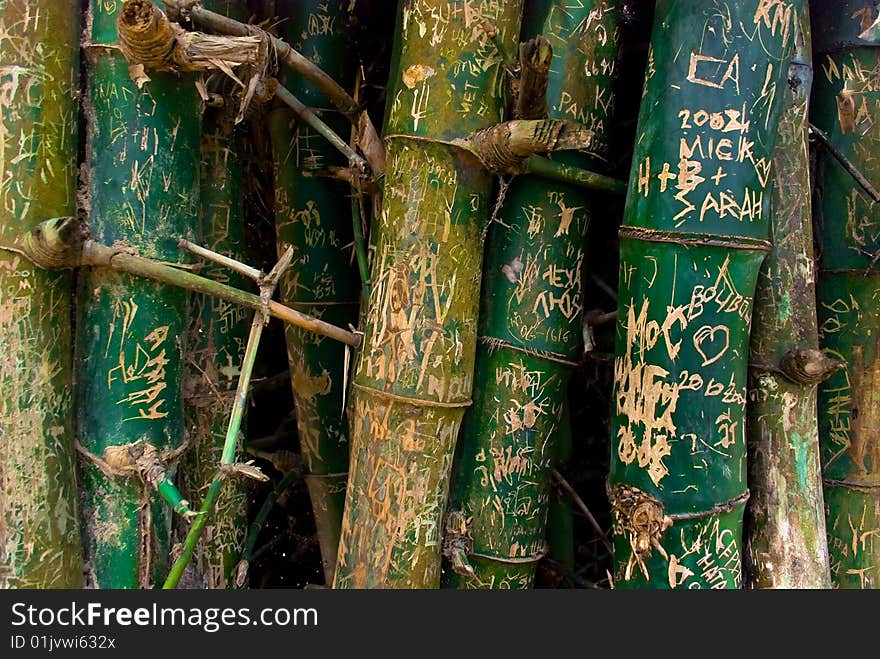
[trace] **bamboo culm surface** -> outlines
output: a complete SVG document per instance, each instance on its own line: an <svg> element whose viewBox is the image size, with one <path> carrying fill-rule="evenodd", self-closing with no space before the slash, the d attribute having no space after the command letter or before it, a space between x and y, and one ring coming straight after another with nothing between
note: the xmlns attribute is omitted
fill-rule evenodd
<svg viewBox="0 0 880 659"><path fill-rule="evenodd" d="M808 107L812 78L809 17L806 7L799 20L795 51L790 65L774 160L770 224L773 247L761 270L755 296L750 351L748 418L749 487L751 495L746 512L747 548L745 555L745 582L751 588L830 588L830 579L819 458L816 398L816 382L796 382L781 367L791 350L818 351L808 140Z"/></svg>
<svg viewBox="0 0 880 659"><path fill-rule="evenodd" d="M71 273L43 271L15 252L0 250L0 439L0 588L74 588L82 586L82 555L78 516L72 386ZM79 0L5 0L0 3L0 165L0 240L9 246L44 218L76 212L76 181L80 8Z"/></svg>
<svg viewBox="0 0 880 659"><path fill-rule="evenodd" d="M363 323L364 343L356 361L350 399L352 454L334 587L437 588L440 582L442 519L446 506L454 447L463 412L471 404L484 230L490 214L491 177L469 151L452 143L503 119L501 92L504 72L497 49L481 28L481 15L494 23L499 39L510 49L519 34L522 2L403 0L399 5L383 133L388 157L381 210L374 220L370 240L370 295Z"/></svg>
<svg viewBox="0 0 880 659"><path fill-rule="evenodd" d="M165 73L150 73L151 80L139 88L129 75L129 64L116 48L119 6L92 0L87 23L89 44L85 50L87 81L86 116L88 131L86 149L88 222L91 233L98 241L135 247L142 256L175 262L179 257L178 238L185 237L198 243L199 163L201 103L192 79ZM126 457L153 450L166 457L184 441L182 399L183 355L188 307L188 292L105 268L81 269L77 309L77 404L81 443L87 454L102 459L126 456L124 467L131 467ZM134 477L107 476L91 458L83 461L83 522L91 585L103 588L132 588L149 586L164 575L169 549L170 512L147 484Z"/></svg>
<svg viewBox="0 0 880 659"><path fill-rule="evenodd" d="M880 266L877 259L880 241L872 227L880 218L880 208L850 173L826 149L820 148L814 211L820 220L822 255L817 286L820 344L830 355L846 362L846 367L821 385L818 393L819 429L831 571L834 585L841 588L880 588L880 359ZM811 111L811 121L825 133L830 141L874 186L880 181L880 159L876 158L880 142L880 90L874 82L880 62L880 36L871 28L877 13L854 0L831 4L813 3L816 74Z"/></svg>
<svg viewBox="0 0 880 659"><path fill-rule="evenodd" d="M618 321L615 360L609 489L615 533L615 586L619 588L736 588L742 584L743 512L748 496L746 466L746 381L753 296L762 260L769 249L769 204L773 152L800 2L772 3L755 0L723 4L712 0L661 0L657 2L621 239Z"/></svg>
<svg viewBox="0 0 880 659"><path fill-rule="evenodd" d="M546 553L545 529L550 505L552 467L556 462L558 436L569 431L566 400L569 377L581 354L581 300L582 244L596 193L528 174L514 178L503 194L503 204L487 233L474 386L474 405L465 414L456 455L445 553L453 559L443 581L446 587L531 588L538 560ZM575 120L594 132L591 145L584 152L566 151L552 155L555 160L588 169L597 168L607 153L606 130L613 109L612 90L617 52L619 3L602 0L581 3L577 8L556 0L526 0L523 42L542 34L551 50L546 97L550 118ZM453 554L463 550L468 567L462 570ZM521 95L526 84L524 75L519 86Z"/></svg>
<svg viewBox="0 0 880 659"><path fill-rule="evenodd" d="M291 307L340 327L356 325L360 292L359 279L351 258L352 231L351 188L344 182L326 176L326 167L345 167L348 161L321 135L285 107L273 109L268 120L274 157L275 211L279 254L290 247L294 249L293 263L281 283L281 300ZM315 518L326 584L333 583L349 463L349 430L344 408L346 374L346 347L336 342L294 326L286 327L286 337L301 453L307 472L305 476ZM346 14L344 3L337 0L283 0L275 9L282 21L280 35L298 51L317 62L326 73L346 88L353 87L355 67L344 31ZM281 82L309 107L322 108L322 119L341 136L350 132L349 121L332 107L332 102L300 75L285 75ZM316 20L327 29L308 29Z"/></svg>

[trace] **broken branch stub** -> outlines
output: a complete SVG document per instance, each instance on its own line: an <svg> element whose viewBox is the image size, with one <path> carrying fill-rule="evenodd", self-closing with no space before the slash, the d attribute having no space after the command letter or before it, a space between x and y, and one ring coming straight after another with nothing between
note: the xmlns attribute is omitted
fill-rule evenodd
<svg viewBox="0 0 880 659"><path fill-rule="evenodd" d="M133 65L141 65L148 70L178 73L217 70L228 72L238 65L258 63L263 55L262 39L259 35L237 36L219 36L187 31L169 20L164 12L148 0L127 0L117 18L118 45L126 59Z"/></svg>
<svg viewBox="0 0 880 659"><path fill-rule="evenodd" d="M589 148L593 140L593 132L575 121L550 119L530 120L523 119L500 123L474 133L465 139L455 141L475 155L486 169L494 173L507 174L518 174L525 172L525 162L531 155L554 151L584 149Z"/></svg>
<svg viewBox="0 0 880 659"><path fill-rule="evenodd" d="M514 119L542 119L548 116L548 105L547 101L548 79L553 53L552 45L542 35L519 44L520 74L517 87L517 95L513 113Z"/></svg>

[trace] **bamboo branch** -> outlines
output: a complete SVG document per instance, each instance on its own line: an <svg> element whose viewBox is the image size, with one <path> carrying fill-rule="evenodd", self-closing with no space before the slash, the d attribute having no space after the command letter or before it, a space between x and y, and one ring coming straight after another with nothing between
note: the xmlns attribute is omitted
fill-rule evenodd
<svg viewBox="0 0 880 659"><path fill-rule="evenodd" d="M492 172L502 174L523 174L526 161L534 154L560 150L570 150L588 148L593 141L593 132L577 122L566 120L540 119L542 120L514 120L500 123L474 133L463 139L455 140L454 143L468 150L478 158L485 168Z"/></svg>
<svg viewBox="0 0 880 659"><path fill-rule="evenodd" d="M810 131L822 144L829 152L853 178L868 194L872 198L874 202L880 202L880 194L867 178L858 169L831 141L827 134L821 129L811 123L809 125Z"/></svg>
<svg viewBox="0 0 880 659"><path fill-rule="evenodd" d="M179 247L205 260L213 262L228 268L258 283L265 275L261 270L254 268L232 258L192 243L185 239L181 239L178 243Z"/></svg>
<svg viewBox="0 0 880 659"><path fill-rule="evenodd" d="M290 69L308 80L322 93L326 96L337 110L347 117L365 138L360 145L372 172L377 176L385 172L384 147L367 113L361 110L352 96L327 73L284 41L255 26L246 24L206 9L189 0L165 0L165 4L171 16L176 19L186 17L197 27L217 33L241 37L258 35L262 39L267 39L272 45L279 60L285 63Z"/></svg>
<svg viewBox="0 0 880 659"><path fill-rule="evenodd" d="M780 362L780 370L787 378L796 383L806 386L816 386L847 366L846 362L829 356L823 351L812 348L793 348L786 351Z"/></svg>
<svg viewBox="0 0 880 659"><path fill-rule="evenodd" d="M358 335L283 305L273 300L263 301L260 296L131 253L124 248L106 246L89 239L83 241L77 218L65 217L44 221L25 236L23 251L34 264L45 269L56 269L86 266L106 267L215 297L256 310L262 310L266 306L270 315L309 331L329 337L357 348L362 340Z"/></svg>
<svg viewBox="0 0 880 659"><path fill-rule="evenodd" d="M304 122L317 132L348 159L350 165L356 168L363 174L368 173L369 167L367 162L310 109L306 106L279 82L276 87L276 97L286 105Z"/></svg>
<svg viewBox="0 0 880 659"><path fill-rule="evenodd" d="M181 556L174 563L164 584L162 589L175 589L194 552L203 531L213 512L215 503L226 476L234 464L236 446L246 406L248 391L263 330L270 317L267 306L255 313L243 360L239 380L222 451L219 474L210 485L197 517L186 536ZM281 276L289 266L293 256L293 249L289 248L271 271L260 283L260 298L266 304L273 294Z"/></svg>
<svg viewBox="0 0 880 659"><path fill-rule="evenodd" d="M603 191L614 194L625 194L627 186L625 182L546 158L537 154L546 152L585 149L591 146L594 134L580 123L567 120L543 119L539 120L514 120L500 123L472 134L466 138L455 140L455 144L469 151L478 158L484 167L493 173L513 175L528 173L550 179L574 184L587 189Z"/></svg>
<svg viewBox="0 0 880 659"><path fill-rule="evenodd" d="M359 109L353 98L334 79L312 62L285 42L252 25L245 24L228 17L210 11L196 4L190 8L187 13L195 26L215 32L235 36L267 35L275 49L279 58L295 72L307 79L332 102L337 109L351 119L356 120Z"/></svg>

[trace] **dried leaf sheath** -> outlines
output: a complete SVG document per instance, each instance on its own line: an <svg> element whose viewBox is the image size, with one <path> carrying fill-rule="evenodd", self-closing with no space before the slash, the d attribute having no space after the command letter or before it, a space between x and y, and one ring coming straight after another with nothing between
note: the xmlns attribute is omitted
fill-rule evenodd
<svg viewBox="0 0 880 659"><path fill-rule="evenodd" d="M661 0L657 4L621 241L621 258L611 446L610 496L615 525L615 582L618 587L683 588L729 588L741 585L742 514L747 499L745 417L748 342L753 296L761 262L769 246L768 218L773 147L800 2Z"/></svg>
<svg viewBox="0 0 880 659"><path fill-rule="evenodd" d="M102 47L116 42L116 5L92 1L87 26L87 149L89 226L94 239L109 244L119 241L136 249L140 255L173 262L179 260L178 238L192 236L198 221L200 102L192 80L163 73L151 73L152 80L139 89L129 76L129 64L117 49ZM87 451L101 459L109 447L147 443L168 459L184 438L181 389L183 341L186 333L187 291L102 268L82 270L78 302L77 343L77 398L81 443ZM107 477L92 460L85 460L83 484L83 524L94 585L104 588L131 588L150 585L163 572L168 553L169 513L154 491L135 478Z"/></svg>
<svg viewBox="0 0 880 659"><path fill-rule="evenodd" d="M82 558L76 497L70 318L71 275L67 272L46 272L15 253L0 250L0 441L0 588L74 588L82 586ZM12 244L16 237L48 217L74 214L76 185L78 49L80 17L79 0L4 0L0 2L0 230L1 243Z"/></svg>
<svg viewBox="0 0 880 659"><path fill-rule="evenodd" d="M801 385L779 370L790 349L818 349L808 146L808 106L812 77L809 20L806 8L800 18L795 51L791 61L774 161L770 227L773 248L763 265L756 290L750 352L748 423L750 501L747 510L746 584L759 588L828 588L830 583L819 457L815 382Z"/></svg>
<svg viewBox="0 0 880 659"><path fill-rule="evenodd" d="M462 414L471 401L482 255L482 234L489 215L490 178L473 155L450 143L501 120L502 66L496 49L480 27L480 15L492 20L503 43L510 47L518 36L521 2L404 0L399 7L384 133L388 151L382 210L371 231L371 294L364 322L364 344L357 360L350 401L352 458L335 582L335 587L438 587L440 575L441 520L446 504L453 450Z"/></svg>
<svg viewBox="0 0 880 659"><path fill-rule="evenodd" d="M327 168L346 166L346 160L320 135L285 108L274 109L269 117L275 172L275 209L279 254L291 246L295 250L293 262L281 284L281 300L298 310L344 328L356 324L360 286L351 255L352 231L351 204L352 191L348 185L326 175ZM286 335L301 453L307 470L306 480L315 517L326 583L332 583L342 518L349 459L348 424L343 407L345 378L345 345L289 325ZM354 66L344 32L346 13L342 2L284 0L277 5L282 38L309 57L344 87L353 88ZM322 110L322 118L341 136L349 135L349 121L333 109L329 100L299 75L287 75L281 82L308 106Z"/></svg>
<svg viewBox="0 0 880 659"><path fill-rule="evenodd" d="M583 189L525 174L514 179L504 194L504 204L488 232L474 386L474 406L465 414L454 473L451 505L466 521L472 576L446 571L445 584L452 587L526 588L532 586L537 562L545 552L545 529L550 500L551 471L557 451L556 439L570 419L563 413L570 371L580 356L582 244L591 209L591 194ZM550 118L576 121L594 131L589 153L559 153L552 157L574 165L594 169L606 153L605 130L612 109L611 94L617 47L618 3L601 0L572 7L566 2L535 0L525 3L532 20L523 27L522 39L544 34L552 47L547 89Z"/></svg>
<svg viewBox="0 0 880 659"><path fill-rule="evenodd" d="M829 354L845 361L848 366L819 387L819 428L832 582L840 588L880 588L880 390L880 360L877 355L880 338L880 269L876 257L880 244L875 224L880 220L880 209L850 174L825 149L821 150L814 212L820 217L822 254L817 288L820 344ZM869 29L878 17L878 8L850 0L829 5L812 4L816 50L816 74L811 121L826 133L831 142L875 187L880 179L880 160L876 157L880 143L880 88L877 84L877 72L880 67L880 38Z"/></svg>

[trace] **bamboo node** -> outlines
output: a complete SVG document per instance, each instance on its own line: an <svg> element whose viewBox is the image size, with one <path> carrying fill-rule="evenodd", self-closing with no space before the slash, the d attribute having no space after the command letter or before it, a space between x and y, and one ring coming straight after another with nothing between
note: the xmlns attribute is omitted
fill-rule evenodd
<svg viewBox="0 0 880 659"><path fill-rule="evenodd" d="M485 168L494 173L519 174L524 173L526 161L530 156L540 153L562 150L573 150L589 148L593 141L594 133L578 122L567 120L542 119L540 120L515 120L504 122L476 132L462 140L454 140L454 143L468 150L478 158Z"/></svg>
<svg viewBox="0 0 880 659"><path fill-rule="evenodd" d="M160 483L165 479L167 467L157 448L148 442L138 441L133 443L108 446L104 451L103 459L106 464L119 473L139 476L141 480L157 489Z"/></svg>
<svg viewBox="0 0 880 659"><path fill-rule="evenodd" d="M126 0L117 17L118 46L133 68L133 77L140 86L149 79L146 75L145 70L179 73L213 70L221 70L239 84L245 86L235 75L232 70L236 66L251 64L261 65L265 63L268 47L262 35L235 36L215 35L187 31L176 23L170 21L166 13L148 0Z"/></svg>
<svg viewBox="0 0 880 659"><path fill-rule="evenodd" d="M826 380L840 370L846 367L846 362L829 356L820 350L809 348L791 348L782 357L780 363L781 372L791 381L806 386L815 386Z"/></svg>
<svg viewBox="0 0 880 659"><path fill-rule="evenodd" d="M630 581L633 567L638 566L645 578L649 578L645 562L655 548L664 559L668 559L668 555L660 543L663 533L673 525L673 520L665 514L662 503L639 489L623 483L615 485L611 490L610 498L615 534L622 535L627 533L631 551L625 570L624 579Z"/></svg>
<svg viewBox="0 0 880 659"><path fill-rule="evenodd" d="M41 222L24 236L22 250L29 260L39 267L45 269L73 268L81 264L83 242L87 237L87 228L75 217L58 217Z"/></svg>

